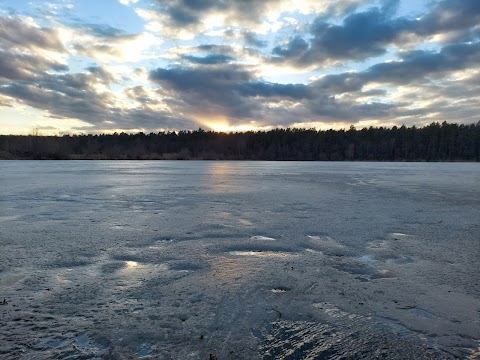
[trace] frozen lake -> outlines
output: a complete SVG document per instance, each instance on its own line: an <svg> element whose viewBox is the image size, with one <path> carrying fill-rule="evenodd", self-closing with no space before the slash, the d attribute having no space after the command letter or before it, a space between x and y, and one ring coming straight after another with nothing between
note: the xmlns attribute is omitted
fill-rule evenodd
<svg viewBox="0 0 480 360"><path fill-rule="evenodd" d="M399 359L480 358L480 165L463 163L344 163L274 162L2 161L0 167L0 357L4 359L103 359L207 359L211 356L220 359L297 359L378 358Z"/></svg>

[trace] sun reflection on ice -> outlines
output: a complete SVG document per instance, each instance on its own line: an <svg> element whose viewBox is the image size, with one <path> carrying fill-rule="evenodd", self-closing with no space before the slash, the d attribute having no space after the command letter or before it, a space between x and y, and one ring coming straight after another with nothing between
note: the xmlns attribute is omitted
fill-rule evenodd
<svg viewBox="0 0 480 360"><path fill-rule="evenodd" d="M129 269L133 269L138 267L139 265L139 263L135 261L126 261L126 268Z"/></svg>

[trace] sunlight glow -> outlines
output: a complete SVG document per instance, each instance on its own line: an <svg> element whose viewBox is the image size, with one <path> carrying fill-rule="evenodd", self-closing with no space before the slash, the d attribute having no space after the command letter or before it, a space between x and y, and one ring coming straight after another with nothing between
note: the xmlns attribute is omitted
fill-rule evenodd
<svg viewBox="0 0 480 360"><path fill-rule="evenodd" d="M257 130L257 128L254 124L246 125L229 125L226 123L217 123L215 124L211 124L209 125L214 131L219 132L236 132L253 131Z"/></svg>

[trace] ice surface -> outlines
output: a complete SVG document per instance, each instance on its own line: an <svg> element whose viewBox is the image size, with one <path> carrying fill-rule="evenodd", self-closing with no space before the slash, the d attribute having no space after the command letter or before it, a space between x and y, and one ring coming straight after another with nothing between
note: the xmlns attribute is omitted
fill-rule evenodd
<svg viewBox="0 0 480 360"><path fill-rule="evenodd" d="M208 359L211 354L219 359L313 359L360 358L417 359L458 358L479 359L480 272L477 265L480 252L480 166L474 164L257 162L29 161L5 161L0 163L0 358L5 359L104 359Z"/></svg>

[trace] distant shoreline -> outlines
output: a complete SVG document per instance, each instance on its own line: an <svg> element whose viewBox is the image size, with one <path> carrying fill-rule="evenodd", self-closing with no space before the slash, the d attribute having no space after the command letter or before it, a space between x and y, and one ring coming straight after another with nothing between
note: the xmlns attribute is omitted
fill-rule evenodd
<svg viewBox="0 0 480 360"><path fill-rule="evenodd" d="M314 129L276 129L267 131L224 133L203 130L153 133L85 135L41 136L0 135L0 159L7 160L178 160L240 160L263 161L368 161L389 162L393 161L408 162L480 162L480 121L475 124L463 124L435 123L422 127L365 128L357 131L353 126L346 130L334 130L318 131Z"/></svg>
<svg viewBox="0 0 480 360"><path fill-rule="evenodd" d="M8 162L11 161L73 161L71 162L80 161L126 161L131 162L140 161L159 162L180 161L191 162L189 161L198 162L220 162L224 161L243 162L307 162L311 163L334 162L340 163L342 162L349 163L347 162L364 163L479 163L480 161L476 160L274 160L252 159L173 159L152 159L148 158L142 159L102 158L61 158L57 159L45 158L2 158L0 153L0 161Z"/></svg>

